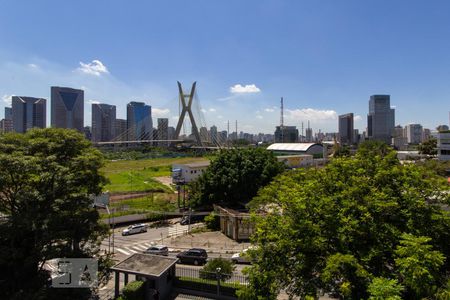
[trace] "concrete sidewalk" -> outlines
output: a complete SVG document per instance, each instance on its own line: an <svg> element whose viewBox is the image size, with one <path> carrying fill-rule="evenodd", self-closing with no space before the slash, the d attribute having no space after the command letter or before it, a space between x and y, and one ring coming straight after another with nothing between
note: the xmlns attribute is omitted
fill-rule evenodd
<svg viewBox="0 0 450 300"><path fill-rule="evenodd" d="M194 248L202 248L207 250L207 252L220 253L225 254L230 253L235 253L247 248L251 245L249 242L237 242L229 238L222 233L217 231L212 232L208 232L190 233L185 235L174 237L165 238L161 240L161 243L166 245L175 251L183 251L187 249Z"/></svg>

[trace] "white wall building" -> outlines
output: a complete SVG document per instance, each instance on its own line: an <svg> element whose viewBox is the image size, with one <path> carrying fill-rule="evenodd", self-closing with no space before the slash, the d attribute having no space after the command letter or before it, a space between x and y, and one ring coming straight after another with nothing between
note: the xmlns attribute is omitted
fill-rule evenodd
<svg viewBox="0 0 450 300"><path fill-rule="evenodd" d="M409 124L405 126L406 135L408 144L420 144L422 141L423 128L422 125L418 124Z"/></svg>
<svg viewBox="0 0 450 300"><path fill-rule="evenodd" d="M209 161L204 161L200 162L186 164L176 164L172 165L172 182L175 184L183 183L188 183L196 180L206 169L210 163Z"/></svg>
<svg viewBox="0 0 450 300"><path fill-rule="evenodd" d="M295 155L277 156L277 158L278 162L282 162L289 168L296 168L312 166L314 165L314 162L313 155L303 154L305 155Z"/></svg>
<svg viewBox="0 0 450 300"><path fill-rule="evenodd" d="M438 155L438 159L441 160L450 160L450 131L445 131L447 132L441 132L437 133L437 145L438 151L437 149Z"/></svg>

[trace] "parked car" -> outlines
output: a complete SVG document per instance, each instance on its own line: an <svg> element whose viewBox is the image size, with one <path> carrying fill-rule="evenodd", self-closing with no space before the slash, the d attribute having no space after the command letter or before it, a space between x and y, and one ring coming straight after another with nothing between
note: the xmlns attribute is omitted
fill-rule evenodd
<svg viewBox="0 0 450 300"><path fill-rule="evenodd" d="M122 231L122 234L123 236L133 234L144 232L147 232L147 224L134 224L136 225L132 225Z"/></svg>
<svg viewBox="0 0 450 300"><path fill-rule="evenodd" d="M233 263L250 263L250 257L248 257L247 253L248 249L244 249L243 251L236 253L232 255L231 259Z"/></svg>
<svg viewBox="0 0 450 300"><path fill-rule="evenodd" d="M206 215L197 215L194 214L190 215L185 215L181 218L180 223L182 225L194 224L195 223L201 222L204 220L205 216Z"/></svg>
<svg viewBox="0 0 450 300"><path fill-rule="evenodd" d="M205 264L207 259L207 253L205 249L197 248L193 248L189 250L182 252L177 255L177 259L178 258L180 263L188 264L201 265Z"/></svg>
<svg viewBox="0 0 450 300"><path fill-rule="evenodd" d="M149 247L146 251L145 249L144 253L148 254L152 254L159 255L168 256L169 250L168 252L168 247L163 245L157 245Z"/></svg>
<svg viewBox="0 0 450 300"><path fill-rule="evenodd" d="M251 264L252 263L252 259L249 255L248 250L255 249L257 248L254 246L248 246L250 247L243 250L240 252L233 254L231 258L232 262L237 263L247 264Z"/></svg>

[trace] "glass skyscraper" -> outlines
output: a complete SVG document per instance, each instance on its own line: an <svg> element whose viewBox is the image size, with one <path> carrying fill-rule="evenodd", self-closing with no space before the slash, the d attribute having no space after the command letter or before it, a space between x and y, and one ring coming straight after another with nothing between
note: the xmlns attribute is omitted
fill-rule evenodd
<svg viewBox="0 0 450 300"><path fill-rule="evenodd" d="M128 139L129 141L144 140L149 140L153 139L153 125L151 113L151 106L147 105L142 102L130 102L127 106L127 125Z"/></svg>
<svg viewBox="0 0 450 300"><path fill-rule="evenodd" d="M20 133L25 133L29 129L37 127L38 128L46 128L46 99L30 97L16 96L12 96L12 126L14 131Z"/></svg>
<svg viewBox="0 0 450 300"><path fill-rule="evenodd" d="M115 132L116 128L116 106L107 104L92 104L92 142L106 142L111 141L115 138L116 134Z"/></svg>
<svg viewBox="0 0 450 300"><path fill-rule="evenodd" d="M51 127L62 128L76 129L81 132L84 132L84 91L82 90L63 87L51 87Z"/></svg>
<svg viewBox="0 0 450 300"><path fill-rule="evenodd" d="M388 144L391 144L391 139L395 125L395 110L390 107L390 95L370 95L369 105L368 124L367 131L369 139L374 140L382 141Z"/></svg>
<svg viewBox="0 0 450 300"><path fill-rule="evenodd" d="M339 140L342 145L344 144L349 145L354 143L354 117L353 113L347 113L349 114L340 115L339 118Z"/></svg>

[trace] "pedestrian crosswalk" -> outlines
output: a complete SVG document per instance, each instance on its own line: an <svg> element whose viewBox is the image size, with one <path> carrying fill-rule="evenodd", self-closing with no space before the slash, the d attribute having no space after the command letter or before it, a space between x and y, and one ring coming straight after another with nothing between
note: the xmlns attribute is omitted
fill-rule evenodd
<svg viewBox="0 0 450 300"><path fill-rule="evenodd" d="M137 253L141 253L147 249L152 246L152 244L147 242L141 242L143 243L127 245L122 245L119 247L115 247L115 251L119 252L125 255L129 255Z"/></svg>

